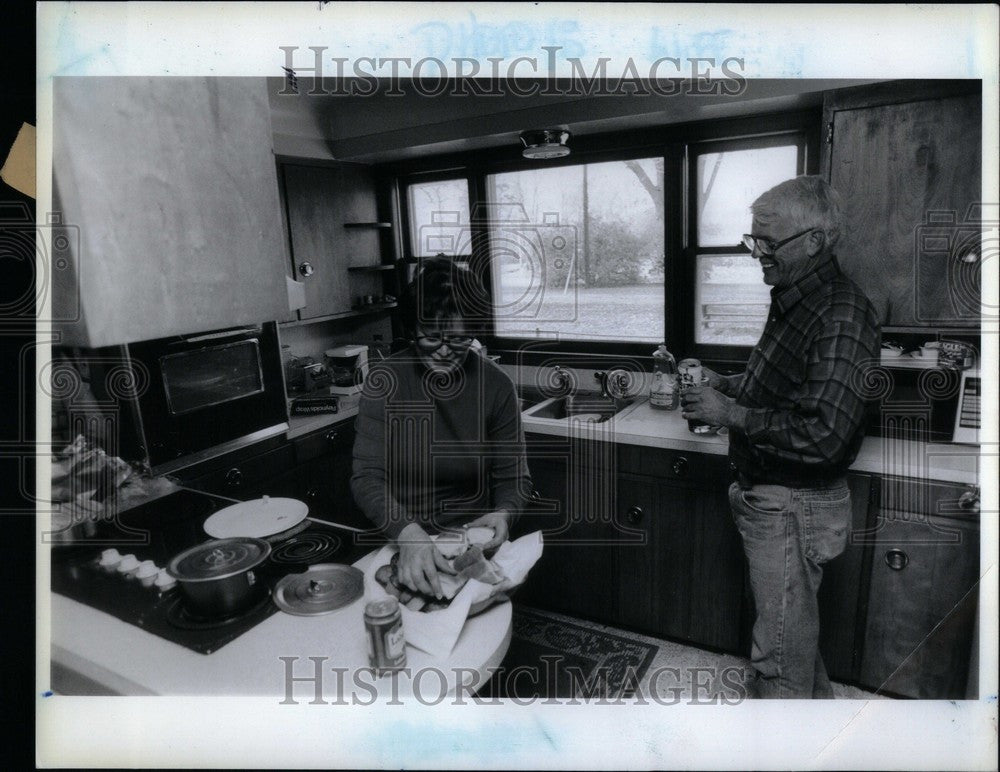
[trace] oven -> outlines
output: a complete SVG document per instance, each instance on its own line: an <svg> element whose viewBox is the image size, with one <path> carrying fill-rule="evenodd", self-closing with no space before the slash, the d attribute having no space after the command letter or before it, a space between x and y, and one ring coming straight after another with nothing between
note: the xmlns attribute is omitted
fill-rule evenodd
<svg viewBox="0 0 1000 772"><path fill-rule="evenodd" d="M269 322L260 325L138 342L124 347L130 368L145 388L139 389L133 403L133 411L150 470L155 474L166 473L286 431L288 427L282 364L276 323Z"/></svg>

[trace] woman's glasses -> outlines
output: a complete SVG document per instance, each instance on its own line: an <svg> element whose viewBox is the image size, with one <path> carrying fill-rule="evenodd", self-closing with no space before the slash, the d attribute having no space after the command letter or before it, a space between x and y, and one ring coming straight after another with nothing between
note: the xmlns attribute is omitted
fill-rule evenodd
<svg viewBox="0 0 1000 772"><path fill-rule="evenodd" d="M460 352L469 349L473 342L473 338L469 336L446 336L439 333L418 333L416 340L416 344L420 349L429 353L437 350L443 345L447 345L450 349Z"/></svg>

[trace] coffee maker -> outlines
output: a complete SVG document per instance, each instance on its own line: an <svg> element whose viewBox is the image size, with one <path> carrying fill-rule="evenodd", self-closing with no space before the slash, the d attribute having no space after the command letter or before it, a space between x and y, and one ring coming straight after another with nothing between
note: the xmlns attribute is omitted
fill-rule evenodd
<svg viewBox="0 0 1000 772"><path fill-rule="evenodd" d="M368 371L368 349L367 345L349 344L328 349L324 353L326 363L332 377L332 384L329 388L330 394L348 396L360 392L363 383Z"/></svg>

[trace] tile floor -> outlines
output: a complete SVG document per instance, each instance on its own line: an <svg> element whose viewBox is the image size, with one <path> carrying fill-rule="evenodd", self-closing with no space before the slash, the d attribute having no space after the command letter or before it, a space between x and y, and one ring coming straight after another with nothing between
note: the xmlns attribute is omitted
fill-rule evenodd
<svg viewBox="0 0 1000 772"><path fill-rule="evenodd" d="M655 687L657 696L664 700L685 703L702 700L715 701L733 699L737 693L732 686L749 665L748 660L738 656L707 651L695 647L655 638L545 610L544 614L586 627L638 640L659 647L658 651L640 683L639 694L650 695L650 687ZM833 686L836 699L868 700L889 698L851 685L834 682ZM695 696L695 683L700 685Z"/></svg>

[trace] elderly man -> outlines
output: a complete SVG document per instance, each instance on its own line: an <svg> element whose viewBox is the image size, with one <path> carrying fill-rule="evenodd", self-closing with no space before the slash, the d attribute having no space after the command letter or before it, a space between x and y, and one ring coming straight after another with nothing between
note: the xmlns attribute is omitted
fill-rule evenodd
<svg viewBox="0 0 1000 772"><path fill-rule="evenodd" d="M860 289L841 273L833 251L840 232L840 196L820 177L803 176L780 183L752 203L752 232L742 239L761 265L772 299L767 323L742 375L724 376L709 371L709 386L689 392L683 399L683 416L730 428L730 465L736 479L728 491L733 514L742 537L756 609L751 656L756 675L748 683L750 694L759 697L832 697L832 690L818 649L819 621L817 598L823 564L844 551L851 521L851 499L845 476L862 443L866 404L853 385L863 364L878 357L879 330L874 308Z"/></svg>

